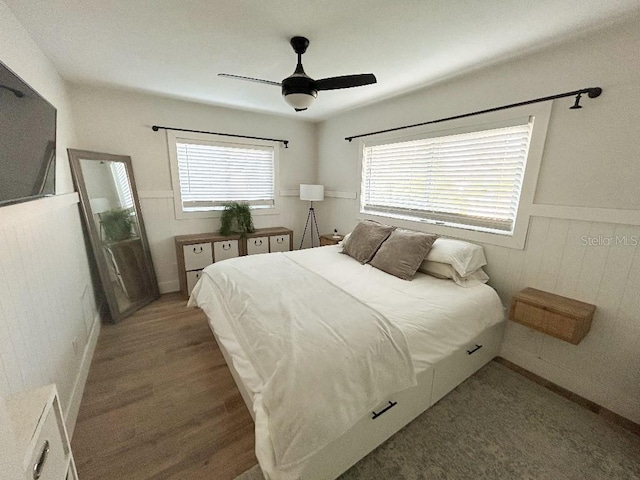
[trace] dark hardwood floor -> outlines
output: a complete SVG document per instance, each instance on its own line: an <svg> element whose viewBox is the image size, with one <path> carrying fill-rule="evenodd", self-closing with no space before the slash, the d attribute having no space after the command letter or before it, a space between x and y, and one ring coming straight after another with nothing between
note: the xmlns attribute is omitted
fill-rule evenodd
<svg viewBox="0 0 640 480"><path fill-rule="evenodd" d="M116 325L103 325L89 375L72 441L72 446L80 478L86 480L191 479L232 479L255 464L253 422L228 369L201 310L185 308L185 301L177 294L168 294Z"/></svg>

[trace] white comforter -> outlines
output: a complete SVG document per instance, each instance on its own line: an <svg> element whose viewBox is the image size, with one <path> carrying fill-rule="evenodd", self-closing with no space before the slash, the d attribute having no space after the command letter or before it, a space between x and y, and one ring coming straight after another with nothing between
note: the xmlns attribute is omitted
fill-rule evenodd
<svg viewBox="0 0 640 480"><path fill-rule="evenodd" d="M348 256L340 253L341 246L331 246L286 253L300 264L310 269L379 312L401 329L406 336L416 372L420 372L459 349L486 329L504 320L504 311L500 300L494 289L484 284L468 288L460 287L450 280L443 280L418 272L412 281L405 281L381 271L367 264L363 266Z"/></svg>
<svg viewBox="0 0 640 480"><path fill-rule="evenodd" d="M201 293L201 281L193 297L199 306L212 313L214 329L221 313L260 381L253 398L256 423L256 451L263 469L273 478L297 478L304 467L304 461L348 430L366 413L392 394L415 385L416 378L407 342L401 330L377 311L284 254L270 254L229 260L209 266L204 271L210 290L209 295Z"/></svg>
<svg viewBox="0 0 640 480"><path fill-rule="evenodd" d="M407 342L413 365L401 372L389 369L385 361L382 366L370 365L369 372L387 371L404 375L414 370L420 372L460 348L486 329L504 320L502 306L496 292L485 284L465 289L448 280L442 280L420 273L411 281L404 281L341 254L339 245L278 254L258 255L236 261L249 264L267 257L286 257L322 277L315 279L339 287L340 297L323 297L316 286L305 286L304 291L312 294L305 297L315 305L322 304L321 311L329 317L339 310L345 295L359 300L381 314L378 318L387 326L385 319L402 332ZM218 269L226 264L231 268L236 260L226 260L208 268L192 294L190 305L198 305L206 312L211 326L231 357L233 365L253 399L253 406L256 423L256 453L263 471L273 478L295 478L304 467L304 461L285 468L276 461L274 423L270 420L271 411L264 405L263 392L265 387L264 374L256 370L255 363L261 363L252 354L253 349L237 334L221 299L220 289L214 281ZM302 379L308 382L304 386L291 382L287 383L309 397L315 407L325 408L325 420L331 419L336 402L314 398L315 385L330 381L323 373L309 373L305 378L303 368ZM285 273L269 269L262 278L252 271L250 282L268 283L276 287L278 300L294 296L288 288L278 283L292 284ZM334 390L342 403L354 398L351 393L351 387L362 392L358 378L352 378L353 383ZM352 341L359 342L362 333L368 332L368 328L360 326L352 329L354 340L340 337L340 348L347 348ZM279 411L296 416L297 421L309 412L291 412L284 408ZM269 351L263 351L272 366L279 360ZM228 285L234 297L241 287L231 281ZM371 411L366 405L362 405L360 418ZM324 322L325 316L314 315L313 321ZM268 302L277 304L281 302L273 297ZM308 315L300 313L300 318L311 320ZM299 308L308 311L308 306L300 303ZM402 341L396 339L396 346L401 349ZM295 321L294 326L303 327L302 322ZM314 375L320 375L321 381L314 381ZM262 320L255 324L262 331ZM343 355L341 350L331 354ZM348 319L347 325L352 325L352 319Z"/></svg>

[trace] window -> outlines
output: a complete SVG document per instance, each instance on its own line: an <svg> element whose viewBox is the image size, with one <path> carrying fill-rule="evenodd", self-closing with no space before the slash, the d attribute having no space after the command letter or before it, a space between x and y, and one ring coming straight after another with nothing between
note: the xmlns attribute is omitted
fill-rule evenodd
<svg viewBox="0 0 640 480"><path fill-rule="evenodd" d="M253 209L266 210L275 209L276 173L276 160L274 145L250 144L205 140L200 136L193 135L198 138L173 137L172 159L172 167L174 178L174 193L176 201L176 212L180 218L185 218L184 214L221 211L225 202L233 201L248 203Z"/></svg>
<svg viewBox="0 0 640 480"><path fill-rule="evenodd" d="M132 193L129 183L125 164L121 162L111 162L112 175L114 179L118 197L120 202L121 208L134 208L134 203Z"/></svg>
<svg viewBox="0 0 640 480"><path fill-rule="evenodd" d="M514 229L531 136L533 121L527 118L515 124L489 129L390 143L364 144L361 195L361 213L388 216L492 233L511 235Z"/></svg>

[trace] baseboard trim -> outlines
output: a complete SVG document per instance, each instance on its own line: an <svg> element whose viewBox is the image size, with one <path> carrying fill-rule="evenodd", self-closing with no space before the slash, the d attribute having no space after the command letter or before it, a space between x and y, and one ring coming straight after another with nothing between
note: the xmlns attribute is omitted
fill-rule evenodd
<svg viewBox="0 0 640 480"><path fill-rule="evenodd" d="M77 375L67 408L65 409L64 416L69 438L72 438L84 390L101 328L101 320L98 313L95 317L88 341L84 351L80 368Z"/></svg>
<svg viewBox="0 0 640 480"><path fill-rule="evenodd" d="M585 408L639 436L640 436L640 424L634 422L592 401L587 399L536 374L527 370L512 362L502 357L498 356L493 360L555 393Z"/></svg>
<svg viewBox="0 0 640 480"><path fill-rule="evenodd" d="M180 285L178 280L172 280L168 281L160 282L158 284L160 294L164 294L169 293L176 292L180 291Z"/></svg>

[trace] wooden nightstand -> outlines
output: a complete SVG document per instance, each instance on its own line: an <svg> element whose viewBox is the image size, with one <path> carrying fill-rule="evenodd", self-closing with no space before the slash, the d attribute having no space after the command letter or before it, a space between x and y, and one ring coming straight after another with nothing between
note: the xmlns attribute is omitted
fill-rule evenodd
<svg viewBox="0 0 640 480"><path fill-rule="evenodd" d="M344 239L344 236L342 235L335 236L331 234L326 234L328 235L321 235L320 238L320 246L336 245L337 244Z"/></svg>
<svg viewBox="0 0 640 480"><path fill-rule="evenodd" d="M535 329L573 344L578 344L589 331L596 306L532 288L526 288L515 294L512 300L509 315L509 319Z"/></svg>

